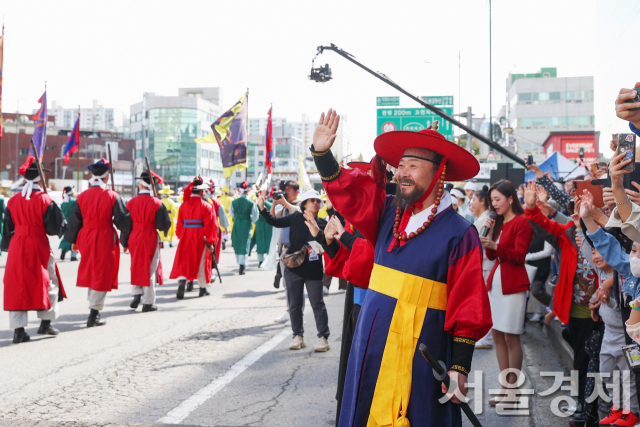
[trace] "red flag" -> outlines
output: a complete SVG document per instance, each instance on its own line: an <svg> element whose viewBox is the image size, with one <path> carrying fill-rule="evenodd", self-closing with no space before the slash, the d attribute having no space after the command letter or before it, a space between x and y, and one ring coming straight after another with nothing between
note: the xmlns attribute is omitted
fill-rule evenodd
<svg viewBox="0 0 640 427"><path fill-rule="evenodd" d="M266 164L268 173L272 173L273 146L272 133L272 106L268 113L268 121L266 133Z"/></svg>

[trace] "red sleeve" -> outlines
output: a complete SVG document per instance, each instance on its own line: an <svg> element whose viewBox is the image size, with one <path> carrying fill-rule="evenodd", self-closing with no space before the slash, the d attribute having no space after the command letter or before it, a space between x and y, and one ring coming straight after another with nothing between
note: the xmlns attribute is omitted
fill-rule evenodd
<svg viewBox="0 0 640 427"><path fill-rule="evenodd" d="M476 340L484 336L492 328L491 313L487 291L482 272L482 254L480 241L475 227L469 227L463 238L454 249L449 258L449 266L447 283L448 291L448 296L445 326L445 330L456 337L463 337Z"/></svg>
<svg viewBox="0 0 640 427"><path fill-rule="evenodd" d="M338 212L361 232L364 237L374 245L377 240L379 221L383 208L386 195L384 190L378 188L372 178L357 169L343 170L338 178L330 182L325 182L324 186L328 196Z"/></svg>
<svg viewBox="0 0 640 427"><path fill-rule="evenodd" d="M560 236L564 234L567 228L569 228L574 224L570 222L566 225L559 224L558 222L551 220L542 213L540 209L537 206L533 209L525 208L525 215L527 219L534 222L544 228L548 232L556 236Z"/></svg>
<svg viewBox="0 0 640 427"><path fill-rule="evenodd" d="M183 227L183 213L186 206L184 202L180 207L179 209L177 222L175 231L178 238L178 239L182 239Z"/></svg>
<svg viewBox="0 0 640 427"><path fill-rule="evenodd" d="M360 231L365 238L375 246L377 238L380 217L383 210L386 194L385 189L379 188L371 177L362 171L355 169L346 170L342 169L330 150L323 152L316 152L312 145L311 150L317 168L328 196L337 211Z"/></svg>
<svg viewBox="0 0 640 427"><path fill-rule="evenodd" d="M502 244L498 243L497 251L495 252L501 261L507 261L516 265L525 265L525 258L532 240L533 231L531 226L526 220L522 219L518 223L514 225L512 232L515 233L515 243L513 248L509 248L506 244Z"/></svg>
<svg viewBox="0 0 640 427"><path fill-rule="evenodd" d="M375 255L373 246L367 241L359 238L354 242L349 260L345 265L344 270L345 278L350 282L362 288L368 288L373 267Z"/></svg>
<svg viewBox="0 0 640 427"><path fill-rule="evenodd" d="M324 251L325 274L334 277L346 279L343 271L345 263L347 262L350 256L351 252L347 249L340 243L339 248L337 253L333 258L329 257L328 253Z"/></svg>
<svg viewBox="0 0 640 427"><path fill-rule="evenodd" d="M217 220L216 213L213 208L211 204L203 201L203 204L205 211L204 227L207 240L210 244L216 243L218 239L217 226Z"/></svg>

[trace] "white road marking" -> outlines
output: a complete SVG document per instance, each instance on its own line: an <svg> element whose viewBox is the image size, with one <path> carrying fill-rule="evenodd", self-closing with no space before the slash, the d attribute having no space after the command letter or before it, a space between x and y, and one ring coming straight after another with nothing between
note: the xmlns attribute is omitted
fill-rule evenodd
<svg viewBox="0 0 640 427"><path fill-rule="evenodd" d="M158 423L173 424L179 424L191 414L197 408L223 388L235 378L281 342L292 333L289 327L285 329L257 348L249 353L243 358L232 366L229 370L206 386L195 393L175 408L170 411L162 418L158 420Z"/></svg>

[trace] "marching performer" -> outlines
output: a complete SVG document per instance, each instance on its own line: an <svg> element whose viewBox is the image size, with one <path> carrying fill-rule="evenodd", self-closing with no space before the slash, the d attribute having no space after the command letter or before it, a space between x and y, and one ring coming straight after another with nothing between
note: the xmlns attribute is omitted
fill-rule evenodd
<svg viewBox="0 0 640 427"><path fill-rule="evenodd" d="M81 253L77 282L76 286L88 288L88 297L90 312L87 323L87 327L101 326L107 323L101 319L100 311L104 308L107 293L118 287L118 278L120 251L120 241L114 226L122 232L127 233L131 231L131 217L124 203L115 191L107 189L107 183L109 179L109 163L105 158L87 167L93 176L89 180L89 188L79 195L71 213L68 230L65 235L65 239L72 243L72 250Z"/></svg>
<svg viewBox="0 0 640 427"><path fill-rule="evenodd" d="M259 212L257 205L247 197L247 193L251 190L248 184L245 180L240 187L242 195L231 203L229 210L229 216L235 219L231 236L232 242L237 262L239 265L239 274L244 276L246 267L246 260L250 245L251 239L252 225L258 220Z"/></svg>
<svg viewBox="0 0 640 427"><path fill-rule="evenodd" d="M163 181L152 171L143 171L139 179L139 189L138 196L134 197L126 204L131 216L132 228L130 233L123 232L121 242L125 253L131 253L131 279L133 300L129 306L135 310L142 301L142 312L157 311L155 284L163 284L162 267L160 252L160 241L157 230L163 235L172 225L169 214L164 203L152 195L153 190L151 176L155 179L157 184Z"/></svg>
<svg viewBox="0 0 640 427"><path fill-rule="evenodd" d="M312 154L328 195L336 208L375 247L375 261L367 293L359 315L347 370L339 426L462 426L459 401L465 396L475 341L485 335L491 326L489 301L482 274L482 249L476 228L451 209L450 195L444 189L444 180L461 181L474 177L479 171L479 163L469 152L447 140L434 130L385 132L376 138L374 145L377 155L372 165L374 179L358 171L342 169L330 150L335 139L339 121L335 111L329 110L327 116L323 113L314 134ZM448 390L432 376L432 368L416 350L418 343L424 343L436 357L447 365L448 373L457 385L454 394L446 393L450 400L443 404L438 401ZM397 169L398 190L395 196L385 197L386 163Z"/></svg>
<svg viewBox="0 0 640 427"><path fill-rule="evenodd" d="M68 186L64 188L62 196L63 196L63 202L61 205L61 209L64 214L66 221L69 221L70 216L72 210L76 203L75 195L75 191L73 187ZM66 240L62 238L58 248L61 249L61 254L60 259L64 260L67 252L71 251L70 260L73 261L77 261L77 254L71 250L71 244L71 243Z"/></svg>
<svg viewBox="0 0 640 427"><path fill-rule="evenodd" d="M187 281L197 280L200 288L199 297L210 295L207 289L210 285L212 276L212 256L215 252L215 245L218 239L216 214L211 205L203 200L202 193L208 189L208 185L204 183L201 177L196 177L192 183L184 189L184 201L179 210L176 234L180 240L178 246L170 278L179 280L177 299L183 299ZM205 245L204 237L213 248L208 249Z"/></svg>
<svg viewBox="0 0 640 427"><path fill-rule="evenodd" d="M175 192L166 184L162 189L158 191L158 195L162 198L162 203L168 213L170 220L171 226L167 233L161 232L160 235L161 243L161 247L164 248L164 242L169 242L169 247L172 248L172 241L175 236L175 224L177 219L178 213L178 208L175 202L168 197Z"/></svg>
<svg viewBox="0 0 640 427"><path fill-rule="evenodd" d="M220 260L221 245L225 233L230 224L226 213L224 207L217 199L215 194L216 192L216 188L215 183L211 179L209 190L209 194L206 200L211 204L214 211L217 215L217 229L219 238L217 242L215 247L215 251L216 261ZM212 281L215 281L215 276L213 276Z"/></svg>
<svg viewBox="0 0 640 427"><path fill-rule="evenodd" d="M229 212L230 206L234 198L230 197L229 190L227 186L223 186L221 190L221 195L217 199L223 206L228 217L230 224L227 230L228 234L232 232L233 224L233 218L229 216ZM224 244L224 240L222 241L223 246L222 248L224 251L225 247Z"/></svg>
<svg viewBox="0 0 640 427"><path fill-rule="evenodd" d="M255 229L254 234L251 240L251 247L256 246L257 258L259 264L262 264L268 254L273 232L273 227L266 222L262 216L259 217L255 225ZM272 202L268 200L265 200L265 205L268 210L271 211Z"/></svg>
<svg viewBox="0 0 640 427"><path fill-rule="evenodd" d="M9 251L4 276L4 310L9 312L10 326L14 331L14 344L30 341L30 337L24 329L28 321L28 310L36 310L41 323L37 333L45 335L58 335L59 331L50 324L58 317L58 302L66 297L47 235L62 236L67 226L63 213L50 196L44 193L38 184L40 177L34 158L30 157L26 163L20 167L19 173L24 176L25 182L22 192L10 198L4 213L4 231L1 243L2 251Z"/></svg>

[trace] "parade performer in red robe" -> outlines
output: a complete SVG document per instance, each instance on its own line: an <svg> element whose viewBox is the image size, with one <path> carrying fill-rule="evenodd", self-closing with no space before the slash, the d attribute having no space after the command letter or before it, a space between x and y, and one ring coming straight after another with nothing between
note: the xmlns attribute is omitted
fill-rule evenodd
<svg viewBox="0 0 640 427"><path fill-rule="evenodd" d="M87 167L93 176L89 181L89 188L78 195L77 202L72 211L69 223L69 227L64 239L72 243L72 250L81 254L81 258L76 286L88 288L88 297L90 312L86 327L102 326L107 323L101 317L100 312L104 307L107 293L118 287L118 278L120 251L120 241L114 226L122 232L127 233L131 230L131 217L124 203L115 191L107 189L107 183L109 179L109 163L105 158Z"/></svg>
<svg viewBox="0 0 640 427"><path fill-rule="evenodd" d="M459 181L471 178L479 172L479 164L473 155L433 130L388 132L377 136L374 145L377 155L372 164L374 179L358 171L342 169L330 150L335 139L339 120L334 110L322 115L314 134L312 154L328 195L335 207L375 248L375 261L368 290L359 315L348 364L339 427L379 427L462 426L459 401L466 392L475 341L486 334L492 324L488 297L482 274L482 249L476 228L452 209L450 196L444 189L444 178ZM447 390L434 378L431 367L416 350L418 342L426 344L435 357L448 365L448 373L458 386L443 405L438 401ZM395 196L385 196L386 163L397 169L398 190Z"/></svg>
<svg viewBox="0 0 640 427"><path fill-rule="evenodd" d="M210 180L209 190L206 199L211 204L213 209L217 216L217 229L219 238L215 247L215 251L216 261L219 261L220 257L222 238L230 224L224 207L221 202L218 201L215 195L216 191L216 187L214 181ZM211 279L215 282L215 274Z"/></svg>
<svg viewBox="0 0 640 427"><path fill-rule="evenodd" d="M161 184L163 180L152 171L143 171L139 179L139 194L126 204L131 216L132 228L130 233L122 232L121 241L125 253L131 253L131 279L133 300L129 306L135 310L142 301L142 312L156 311L156 284L163 284L162 267L160 252L160 238L156 229L163 233L168 231L172 225L167 209L161 200L152 195L152 188L151 175L155 180L156 184Z"/></svg>
<svg viewBox="0 0 640 427"><path fill-rule="evenodd" d="M2 236L1 247L3 251L9 251L4 276L4 310L9 312L10 326L14 331L14 344L30 341L30 337L24 330L28 323L28 310L36 310L41 323L37 333L45 335L58 335L59 331L50 324L58 317L58 302L66 297L47 235L61 237L67 226L63 213L50 196L44 193L38 183L40 178L34 158L30 157L26 163L19 169L19 173L24 176L25 182L22 192L11 197L4 212L4 232Z"/></svg>
<svg viewBox="0 0 640 427"><path fill-rule="evenodd" d="M215 252L215 246L218 240L217 225L217 217L212 205L203 200L202 193L208 189L208 185L204 183L201 177L196 177L192 183L184 190L184 200L179 210L176 234L180 240L177 250L170 278L179 280L177 299L183 299L187 280L191 282L197 279L200 288L199 297L210 295L206 288L210 286L212 275L212 256ZM212 247L210 251L205 245L204 236Z"/></svg>

